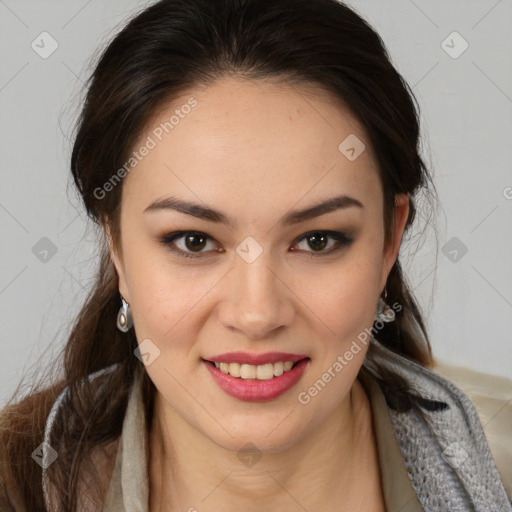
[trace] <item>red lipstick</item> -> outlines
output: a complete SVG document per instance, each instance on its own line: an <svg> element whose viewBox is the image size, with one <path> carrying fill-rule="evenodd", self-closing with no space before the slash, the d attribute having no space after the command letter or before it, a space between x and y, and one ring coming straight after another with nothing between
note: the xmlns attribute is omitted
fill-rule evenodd
<svg viewBox="0 0 512 512"><path fill-rule="evenodd" d="M309 364L311 360L308 356L284 353L251 354L240 352L219 355L203 362L216 384L227 394L239 400L253 402L261 402L275 400L293 387L301 378ZM225 373L216 367L214 362L221 363L238 362L236 363L259 365L278 361L294 361L295 365L289 370L280 375L267 380L237 378Z"/></svg>

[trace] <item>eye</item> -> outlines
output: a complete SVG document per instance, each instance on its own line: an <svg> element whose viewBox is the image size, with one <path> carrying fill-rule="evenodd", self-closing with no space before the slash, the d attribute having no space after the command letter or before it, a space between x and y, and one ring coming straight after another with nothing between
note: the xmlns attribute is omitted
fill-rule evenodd
<svg viewBox="0 0 512 512"><path fill-rule="evenodd" d="M209 240L213 240L210 236L202 232L192 231L181 231L168 234L164 236L158 241L180 257L189 258L194 258L201 257L201 252L209 252L202 250L206 247ZM311 251L306 250L303 252L310 253L308 257L320 257L329 255L352 243L353 239L342 232L332 231L314 231L302 235L292 247L292 252L296 252L294 246L304 242L315 250ZM328 250L323 250L327 247L329 238L335 242L330 246ZM182 240L181 248L175 241ZM222 252L222 250L217 250L217 252ZM216 250L214 245L213 250Z"/></svg>
<svg viewBox="0 0 512 512"><path fill-rule="evenodd" d="M191 258L199 257L200 256L193 253L205 252L201 250L207 245L206 242L210 237L204 233L193 231L183 231L169 234L164 236L160 241L164 246L166 246L180 257ZM183 248L175 247L175 240L184 239L183 244L184 244ZM190 250L190 253L186 252Z"/></svg>
<svg viewBox="0 0 512 512"><path fill-rule="evenodd" d="M338 251L345 246L350 245L354 240L342 232L332 231L314 231L303 235L299 240L300 244L303 240L310 247L311 247L315 250L305 252L310 252L309 257L320 257L330 255ZM329 248L329 250L323 250L328 244L329 238L335 241Z"/></svg>

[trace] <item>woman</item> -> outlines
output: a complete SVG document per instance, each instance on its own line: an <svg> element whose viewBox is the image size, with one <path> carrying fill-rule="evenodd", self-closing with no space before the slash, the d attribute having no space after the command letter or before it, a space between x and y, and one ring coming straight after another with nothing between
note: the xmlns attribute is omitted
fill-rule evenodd
<svg viewBox="0 0 512 512"><path fill-rule="evenodd" d="M411 91L391 64L378 34L351 9L333 0L162 0L139 14L109 43L91 77L71 157L71 170L86 209L104 235L98 279L77 319L63 354L64 377L42 391L4 409L2 416L1 510L164 511L296 510L327 511L512 510L503 482L506 469L497 469L474 406L460 390L431 370L433 360L423 319L402 273L398 255L402 238L416 216L414 197L431 182L418 150L418 114Z"/></svg>

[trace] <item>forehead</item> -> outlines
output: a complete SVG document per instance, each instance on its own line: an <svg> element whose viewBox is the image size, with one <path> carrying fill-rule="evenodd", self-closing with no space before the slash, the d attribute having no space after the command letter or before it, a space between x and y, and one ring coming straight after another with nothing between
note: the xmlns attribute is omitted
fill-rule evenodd
<svg viewBox="0 0 512 512"><path fill-rule="evenodd" d="M124 180L123 202L127 201L141 211L153 200L166 194L202 200L211 204L239 204L246 209L256 202L260 208L275 207L276 201L293 204L303 197L303 204L334 195L334 190L350 195L371 196L379 193L376 164L365 130L342 102L324 90L267 81L242 81L229 78L218 81L211 85L191 89L157 111L146 126L134 147L140 158ZM364 151L354 160L346 157L346 140L364 145Z"/></svg>

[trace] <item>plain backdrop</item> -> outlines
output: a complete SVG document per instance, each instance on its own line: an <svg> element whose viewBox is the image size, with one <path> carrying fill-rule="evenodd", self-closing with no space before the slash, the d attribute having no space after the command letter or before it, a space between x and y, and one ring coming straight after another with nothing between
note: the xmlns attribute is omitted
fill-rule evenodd
<svg viewBox="0 0 512 512"><path fill-rule="evenodd" d="M508 0L354 0L347 2L372 24L384 40L395 66L411 86L421 106L422 152L433 173L440 200L439 216L430 218L427 210L404 243L400 257L426 319L435 356L445 362L497 375L512 377L512 33L512 2ZM22 377L43 354L40 365L54 357L67 338L70 325L92 283L97 254L96 236L71 185L69 167L73 123L80 107L82 85L88 75L93 54L104 47L124 21L150 3L133 0L32 0L0 0L0 135L2 143L0 193L1 266L0 271L0 403L6 402ZM53 49L57 49L44 59L40 54Z"/></svg>

